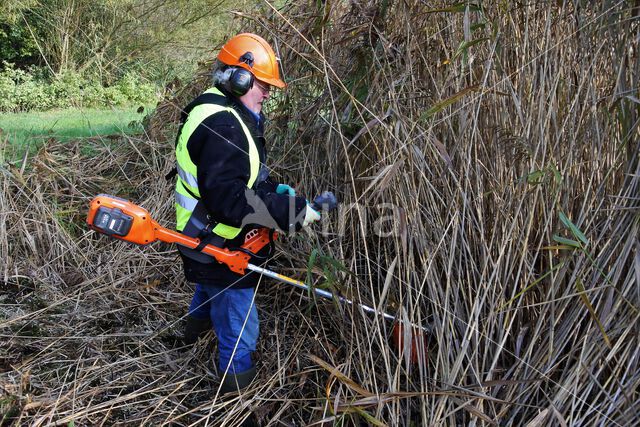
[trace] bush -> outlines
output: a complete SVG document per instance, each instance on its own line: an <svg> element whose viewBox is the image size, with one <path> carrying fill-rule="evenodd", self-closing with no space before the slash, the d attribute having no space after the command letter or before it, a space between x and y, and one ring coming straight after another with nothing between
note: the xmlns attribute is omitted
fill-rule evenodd
<svg viewBox="0 0 640 427"><path fill-rule="evenodd" d="M16 104L21 111L37 110L42 109L47 109L52 107L52 99L48 96L46 84L33 78L30 73L24 73L24 77L21 83L16 84L14 94Z"/></svg>
<svg viewBox="0 0 640 427"><path fill-rule="evenodd" d="M117 89L125 98L129 103L148 103L153 101L156 97L156 89L154 85L144 80L137 74L128 70L118 81L115 85Z"/></svg>
<svg viewBox="0 0 640 427"><path fill-rule="evenodd" d="M116 85L110 87L104 88L104 99L107 105L113 106L116 105L122 105L127 103L127 96L121 92L119 87Z"/></svg>
<svg viewBox="0 0 640 427"><path fill-rule="evenodd" d="M48 85L47 91L54 104L54 107L60 108L64 108L72 106L80 106L84 105L83 92L83 88L89 85L81 75L72 71L68 71L53 78Z"/></svg>
<svg viewBox="0 0 640 427"><path fill-rule="evenodd" d="M104 87L97 77L84 76L74 71L67 71L51 78L46 70L42 68L31 67L26 70L16 69L13 64L3 62L3 68L0 72L0 112L10 112L44 110L55 108L82 107L118 106L152 103L157 97L157 89L155 85L146 81L138 74L132 71L126 71L112 86Z"/></svg>
<svg viewBox="0 0 640 427"><path fill-rule="evenodd" d="M4 69L0 74L0 109L3 111L13 111L48 108L47 97L44 91L44 87L39 81L35 79L32 73L24 70L14 68L13 64L3 62Z"/></svg>
<svg viewBox="0 0 640 427"><path fill-rule="evenodd" d="M105 105L105 93L106 89L102 85L98 84L91 84L83 87L83 106L92 107L97 107Z"/></svg>
<svg viewBox="0 0 640 427"><path fill-rule="evenodd" d="M0 73L0 111L13 111L16 107L15 96L14 96L16 84L10 73L6 72L6 68L5 71Z"/></svg>

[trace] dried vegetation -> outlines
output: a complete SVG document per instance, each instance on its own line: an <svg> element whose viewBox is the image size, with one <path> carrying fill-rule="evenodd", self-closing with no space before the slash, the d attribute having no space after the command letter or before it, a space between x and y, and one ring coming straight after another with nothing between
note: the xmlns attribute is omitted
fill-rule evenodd
<svg viewBox="0 0 640 427"><path fill-rule="evenodd" d="M162 178L171 165L171 123L180 107L207 84L205 75L159 108L144 137L48 145L20 171L21 165L3 165L0 198L0 270L3 276L0 376L4 394L0 403L5 421L23 425L234 425L251 408L265 425L630 425L638 423L640 270L639 239L640 214L638 9L629 2L494 2L482 8L447 4L436 10L431 2L303 1L276 11L265 2L263 14L248 22L251 28L276 42L290 87L270 104L272 172L307 195L334 188L344 205L312 233L285 238L274 268L430 327L428 360L413 366L389 344L390 325L386 320L323 301L312 301L298 291L266 280L257 289L261 321L258 381L240 397L222 399L218 394L211 342L202 339L193 349L181 348L178 338L190 291L174 252L163 244L139 248L97 236L82 226L88 198L103 191L134 199L167 225L172 222L172 187Z"/></svg>

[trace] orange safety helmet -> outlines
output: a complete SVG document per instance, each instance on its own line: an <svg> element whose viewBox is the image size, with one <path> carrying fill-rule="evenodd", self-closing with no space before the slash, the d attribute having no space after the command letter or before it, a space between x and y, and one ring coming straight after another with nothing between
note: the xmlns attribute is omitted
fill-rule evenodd
<svg viewBox="0 0 640 427"><path fill-rule="evenodd" d="M227 65L244 68L253 74L255 78L270 85L283 88L287 85L280 79L277 59L272 48L264 39L257 35L250 33L243 33L235 36L228 41L221 49L217 57L218 60ZM251 59L247 61L247 57Z"/></svg>

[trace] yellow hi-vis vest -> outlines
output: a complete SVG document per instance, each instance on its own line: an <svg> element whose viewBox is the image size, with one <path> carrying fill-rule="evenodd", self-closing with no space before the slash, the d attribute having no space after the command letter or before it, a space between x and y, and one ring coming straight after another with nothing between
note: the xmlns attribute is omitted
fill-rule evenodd
<svg viewBox="0 0 640 427"><path fill-rule="evenodd" d="M191 160L187 147L189 139L198 126L208 117L221 112L228 112L234 115L242 127L248 142L248 159L250 163L250 177L247 183L247 188L252 188L258 176L260 165L258 150L250 131L242 120L237 111L230 107L209 103L204 103L194 107L189 113L187 119L181 129L176 148L177 170L178 177L175 190L176 204L176 229L182 232L187 224L201 196L199 191L197 179L198 174L197 167ZM240 233L241 229L220 223L211 230L216 234L226 239L233 239ZM204 92L224 96L226 96L215 87ZM240 149L228 141L219 141L230 145L229 149Z"/></svg>

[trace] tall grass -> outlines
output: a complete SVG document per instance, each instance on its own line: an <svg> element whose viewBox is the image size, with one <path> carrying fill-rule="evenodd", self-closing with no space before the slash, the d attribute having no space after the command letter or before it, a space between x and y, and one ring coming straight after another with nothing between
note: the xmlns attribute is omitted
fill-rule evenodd
<svg viewBox="0 0 640 427"><path fill-rule="evenodd" d="M164 224L171 224L171 185L160 178L171 167L171 141L134 140L89 159L63 152L57 145L44 147L30 176L3 168L0 227L5 287L3 382L6 394L2 404L22 423L232 425L251 409L265 425L632 425L638 422L639 195L637 9L622 1L512 3L432 6L422 2L297 2L252 18L250 28L275 41L290 87L270 104L272 173L309 196L328 187L338 192L343 207L313 233L283 238L276 269L302 278L309 267L311 282L431 329L428 358L415 366L390 344L391 324L357 309L310 299L296 290L263 279L258 287L261 333L258 380L239 397L220 398L208 340L203 340L185 352L175 341L191 290L182 279L177 258L162 245L142 249L98 238L80 226L87 199L100 191L126 195L151 210ZM205 73L179 96L159 108L148 129L152 137L170 133L166 125L208 81Z"/></svg>

